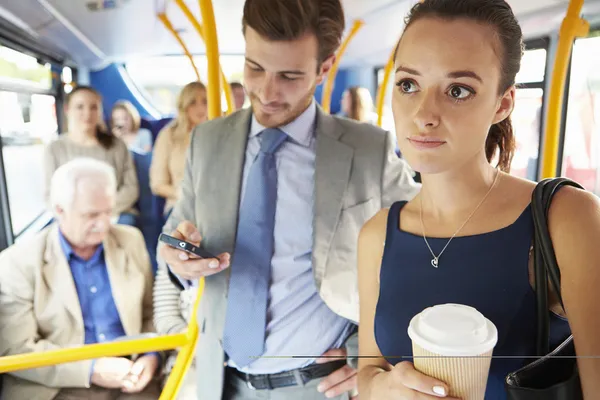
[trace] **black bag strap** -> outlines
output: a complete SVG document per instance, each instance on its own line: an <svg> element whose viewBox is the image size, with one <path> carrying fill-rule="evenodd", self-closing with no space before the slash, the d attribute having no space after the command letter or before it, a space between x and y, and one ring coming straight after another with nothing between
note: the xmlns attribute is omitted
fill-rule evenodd
<svg viewBox="0 0 600 400"><path fill-rule="evenodd" d="M562 307L564 308L561 292L560 271L556 258L549 231L547 219L552 199L556 192L563 186L571 186L584 189L581 185L569 179L563 177L546 179L538 183L532 195L532 209L534 228L534 264L537 306L537 349L538 355L543 356L549 354L549 312L547 283L549 279Z"/></svg>

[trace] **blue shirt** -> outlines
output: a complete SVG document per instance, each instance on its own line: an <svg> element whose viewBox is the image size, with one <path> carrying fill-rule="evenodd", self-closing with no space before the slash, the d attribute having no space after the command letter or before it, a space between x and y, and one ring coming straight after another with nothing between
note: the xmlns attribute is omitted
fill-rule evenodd
<svg viewBox="0 0 600 400"><path fill-rule="evenodd" d="M59 232L59 241L64 254L70 267L81 309L85 333L84 344L93 344L107 342L126 336L113 296L104 255L104 248L101 243L89 261L84 260L77 255L60 230ZM158 356L158 353L151 353Z"/></svg>

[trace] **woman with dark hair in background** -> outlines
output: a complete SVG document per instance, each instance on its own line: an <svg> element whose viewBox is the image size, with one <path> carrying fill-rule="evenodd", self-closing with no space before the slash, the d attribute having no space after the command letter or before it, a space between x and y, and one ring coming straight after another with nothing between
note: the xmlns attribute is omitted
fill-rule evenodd
<svg viewBox="0 0 600 400"><path fill-rule="evenodd" d="M104 161L113 166L117 178L118 190L116 200L116 210L119 223L133 226L137 225L137 212L134 207L139 195L139 188L133 160L125 143L110 132L102 121L102 100L100 95L95 89L85 86L79 86L70 93L66 101L65 108L68 130L47 146L45 153L46 199L49 199L49 183L54 172L58 167L75 158L82 157L89 157Z"/></svg>
<svg viewBox="0 0 600 400"><path fill-rule="evenodd" d="M448 396L448 384L421 374L403 356L412 357L412 344L407 332L411 318L430 306L451 303L473 306L496 325L499 335L487 382L486 400L506 399L505 380L507 375L532 361L529 356L536 354L536 301L532 257L533 225L531 199L536 183L508 175L515 143L510 117L515 101L515 76L519 70L523 49L521 29L509 5L503 0L425 0L412 8L395 56L395 87L392 104L399 148L410 166L421 173L422 191L410 202L398 202L380 212L365 224L360 234L358 252L360 307L359 349L364 358L359 358L359 389L361 400L398 399L429 399ZM553 349L572 333L579 358L577 362L585 399L596 399L600 390L600 351L600 303L596 298L600 282L600 248L597 243L600 232L600 202L592 193L565 186L556 194L549 211L548 225L562 278L563 311L554 292L550 297L550 345Z"/></svg>

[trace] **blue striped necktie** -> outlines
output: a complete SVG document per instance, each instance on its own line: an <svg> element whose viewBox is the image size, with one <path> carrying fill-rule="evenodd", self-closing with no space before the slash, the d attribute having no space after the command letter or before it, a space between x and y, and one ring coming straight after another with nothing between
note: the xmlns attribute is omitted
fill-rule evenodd
<svg viewBox="0 0 600 400"><path fill-rule="evenodd" d="M250 168L243 200L240 209L236 241L232 261L223 342L224 350L240 369L251 363L254 357L262 355L264 348L267 310L272 258L274 251L274 226L277 195L277 174L275 153L288 137L282 130L270 128L265 130L260 134L261 144L260 151Z"/></svg>

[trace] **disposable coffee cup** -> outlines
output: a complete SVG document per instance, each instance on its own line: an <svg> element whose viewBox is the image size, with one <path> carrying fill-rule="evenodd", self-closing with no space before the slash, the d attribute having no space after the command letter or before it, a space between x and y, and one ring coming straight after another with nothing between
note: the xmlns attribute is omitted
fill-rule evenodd
<svg viewBox="0 0 600 400"><path fill-rule="evenodd" d="M484 400L493 350L497 342L498 333L494 324L473 307L457 304L444 304L428 308L412 318L408 330L408 334L412 341L414 362L415 369L424 374L445 382L449 387L449 396L459 397L463 400Z"/></svg>

